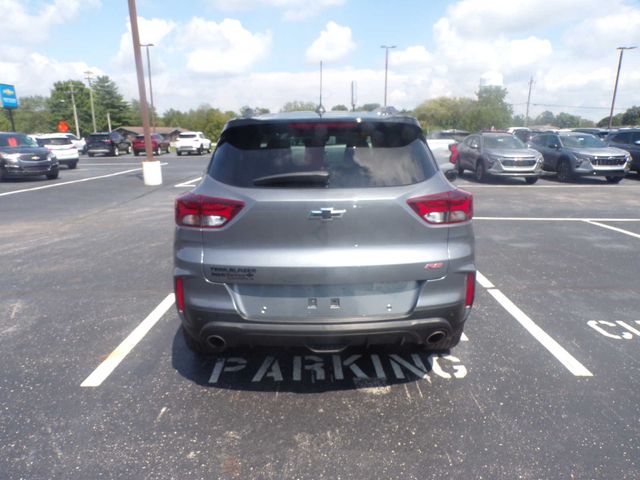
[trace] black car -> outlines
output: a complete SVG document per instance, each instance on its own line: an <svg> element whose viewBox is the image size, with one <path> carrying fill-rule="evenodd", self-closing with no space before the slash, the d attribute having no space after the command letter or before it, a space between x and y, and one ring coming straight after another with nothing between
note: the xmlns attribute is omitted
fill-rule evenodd
<svg viewBox="0 0 640 480"><path fill-rule="evenodd" d="M529 144L534 149L542 153L544 160L543 169L548 172L556 172L558 180L568 182L579 176L604 176L609 183L619 183L628 171L631 160L629 153L619 148L608 147L604 142L597 137L588 133L574 132L564 132L559 134L553 133L544 133L533 138Z"/></svg>
<svg viewBox="0 0 640 480"><path fill-rule="evenodd" d="M606 139L606 144L611 147L616 147L628 151L632 158L630 169L635 171L640 174L640 128L626 128L610 133Z"/></svg>
<svg viewBox="0 0 640 480"><path fill-rule="evenodd" d="M86 137L87 153L89 157L102 154L103 155L117 156L121 153L132 153L132 146L130 141L126 137L115 131L110 132L94 133Z"/></svg>
<svg viewBox="0 0 640 480"><path fill-rule="evenodd" d="M6 178L11 178L39 176L45 176L49 179L54 179L58 177L59 173L59 165L57 159L48 149L38 146L37 142L30 137L22 133L6 132L0 132L0 181Z"/></svg>

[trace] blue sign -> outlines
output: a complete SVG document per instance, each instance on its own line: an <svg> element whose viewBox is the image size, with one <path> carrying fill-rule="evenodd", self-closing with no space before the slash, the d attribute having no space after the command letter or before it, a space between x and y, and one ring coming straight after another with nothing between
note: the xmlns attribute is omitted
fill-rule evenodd
<svg viewBox="0 0 640 480"><path fill-rule="evenodd" d="M15 88L13 85L4 84L0 84L0 107L7 109L15 109L19 107L19 103L18 99L16 95Z"/></svg>

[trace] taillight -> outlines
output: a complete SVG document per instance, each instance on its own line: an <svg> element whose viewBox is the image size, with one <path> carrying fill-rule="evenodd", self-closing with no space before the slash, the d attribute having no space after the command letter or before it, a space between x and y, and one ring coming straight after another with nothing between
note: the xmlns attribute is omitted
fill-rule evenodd
<svg viewBox="0 0 640 480"><path fill-rule="evenodd" d="M452 190L452 191L419 197L407 200L408 205L423 219L430 224L452 224L464 222L471 220L473 216L473 202L471 193L460 190Z"/></svg>
<svg viewBox="0 0 640 480"><path fill-rule="evenodd" d="M466 274L466 278L465 301L465 307L470 307L473 305L475 294L475 279L476 275L474 271Z"/></svg>
<svg viewBox="0 0 640 480"><path fill-rule="evenodd" d="M449 160L451 164L456 164L458 157L459 153L456 144L450 144L449 147L450 152L451 152Z"/></svg>
<svg viewBox="0 0 640 480"><path fill-rule="evenodd" d="M178 226L182 226L215 229L223 227L237 215L244 206L244 203L240 201L217 198L187 193L177 198L175 204L175 221Z"/></svg>
<svg viewBox="0 0 640 480"><path fill-rule="evenodd" d="M176 304L178 311L183 312L185 307L184 298L184 291L183 278L178 276L175 280L175 298Z"/></svg>

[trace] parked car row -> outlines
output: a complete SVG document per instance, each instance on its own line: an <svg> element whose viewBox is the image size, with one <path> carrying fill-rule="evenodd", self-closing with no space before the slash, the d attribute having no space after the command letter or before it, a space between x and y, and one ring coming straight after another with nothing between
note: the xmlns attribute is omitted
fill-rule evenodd
<svg viewBox="0 0 640 480"><path fill-rule="evenodd" d="M450 142L449 146L450 154L449 159L460 175L466 170L472 172L477 181L483 181L492 176L522 177L528 184L536 183L540 176L555 174L560 181L568 182L580 176L602 176L610 183L619 183L631 169L640 173L640 129L621 129L608 133L604 140L594 131L600 129L576 129L572 131L547 131L537 132L526 129L511 129L510 132L489 131L472 134L459 143ZM521 139L523 130L527 130L527 134L534 132L525 144Z"/></svg>

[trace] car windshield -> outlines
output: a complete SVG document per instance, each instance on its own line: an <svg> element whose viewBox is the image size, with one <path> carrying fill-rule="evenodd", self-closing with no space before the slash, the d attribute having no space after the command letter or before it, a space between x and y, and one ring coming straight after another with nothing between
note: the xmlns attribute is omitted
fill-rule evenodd
<svg viewBox="0 0 640 480"><path fill-rule="evenodd" d="M42 146L49 145L68 145L72 143L70 139L66 137L56 137L52 138L38 138L37 141L38 145Z"/></svg>
<svg viewBox="0 0 640 480"><path fill-rule="evenodd" d="M329 188L382 187L409 185L424 181L435 173L436 167L418 127L406 124L378 122L364 123L338 123L298 123L242 126L230 128L222 135L219 146L210 164L209 174L221 182L240 187L253 187L267 183L300 187L312 184Z"/></svg>
<svg viewBox="0 0 640 480"><path fill-rule="evenodd" d="M492 149L521 149L526 148L524 144L520 140L514 136L510 135L503 135L499 136L495 135L488 136L484 136L484 144L485 148Z"/></svg>
<svg viewBox="0 0 640 480"><path fill-rule="evenodd" d="M35 140L28 136L23 134L4 134L0 136L0 147L10 147L14 148L19 147L36 147L39 145Z"/></svg>
<svg viewBox="0 0 640 480"><path fill-rule="evenodd" d="M583 134L579 135L559 135L563 145L568 148L605 148L606 144L602 140L595 136L590 134Z"/></svg>
<svg viewBox="0 0 640 480"><path fill-rule="evenodd" d="M90 141L99 141L104 140L109 138L109 135L107 134L93 134L88 137L89 142Z"/></svg>

